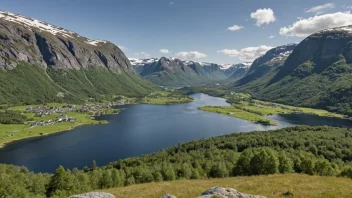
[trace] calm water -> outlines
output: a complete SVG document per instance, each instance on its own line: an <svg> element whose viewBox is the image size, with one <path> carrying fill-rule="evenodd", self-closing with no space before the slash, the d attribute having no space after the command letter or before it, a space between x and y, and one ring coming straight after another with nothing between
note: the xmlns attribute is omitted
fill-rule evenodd
<svg viewBox="0 0 352 198"><path fill-rule="evenodd" d="M34 138L18 141L9 144L4 148L0 150L0 163L6 163L18 165L23 165L36 172L53 172L60 164L67 168L80 168L86 165L91 166L93 160L96 160L99 165L104 165L116 160L128 157L137 156L153 152L176 145L176 144L235 132L243 132L257 130L266 130L279 128L302 124L307 125L326 125L343 126L345 125L352 126L351 121L346 121L338 119L322 118L314 116L292 115L283 116L279 115L269 116L269 118L275 120L280 126L265 126L227 116L214 113L199 111L197 107L207 105L222 106L229 105L224 99L213 97L203 94L193 94L194 102L185 104L169 105L128 105L119 115L114 115L102 116L96 119L108 120L110 124L100 125L83 126L73 130L44 137Z"/></svg>

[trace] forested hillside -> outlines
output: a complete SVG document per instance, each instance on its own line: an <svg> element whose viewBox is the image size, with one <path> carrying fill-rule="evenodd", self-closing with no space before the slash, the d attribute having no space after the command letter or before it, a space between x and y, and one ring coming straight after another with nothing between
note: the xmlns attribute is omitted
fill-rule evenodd
<svg viewBox="0 0 352 198"><path fill-rule="evenodd" d="M260 175L294 173L325 176L344 176L352 178L352 130L343 128L321 127L312 127L300 126L273 131L263 132L238 133L181 144L174 147L151 154L117 161L103 167L98 167L95 162L89 167L81 169L66 170L62 167L58 168L55 174L37 174L31 173L25 168L20 168L9 165L0 165L0 174L0 197L63 197L73 194L99 189L143 183L175 180L180 179L196 179L204 177L217 178L250 175Z"/></svg>
<svg viewBox="0 0 352 198"><path fill-rule="evenodd" d="M288 57L284 59L275 59L267 60L255 67L253 65L258 62L270 53L270 51L265 55L257 59L253 64L251 69L243 79L235 83L232 87L239 91L250 93L255 97L260 99L298 106L303 106L317 108L323 108L332 111L349 115L352 115L352 108L351 104L352 96L352 74L352 50L351 46L352 38L352 26L348 26L320 31L308 37L295 47Z"/></svg>

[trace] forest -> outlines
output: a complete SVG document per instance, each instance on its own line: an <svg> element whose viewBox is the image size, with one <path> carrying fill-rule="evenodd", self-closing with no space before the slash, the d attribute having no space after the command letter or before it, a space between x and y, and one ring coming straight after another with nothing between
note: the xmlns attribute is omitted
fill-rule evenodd
<svg viewBox="0 0 352 198"><path fill-rule="evenodd" d="M21 113L9 110L7 110L3 112L0 111L0 124L23 124L25 120L26 122L27 117L26 116L21 114Z"/></svg>
<svg viewBox="0 0 352 198"><path fill-rule="evenodd" d="M261 132L238 133L190 142L172 147L168 149L139 157L130 158L117 161L104 166L98 167L95 161L89 166L83 167L80 171L76 168L70 170L60 166L54 174L29 172L25 167L16 167L12 165L0 165L0 197L66 197L70 195L100 189L125 186L135 184L152 182L169 181L181 179L216 178L232 177L246 175L260 175L294 173L301 173L311 175L346 177L352 178L352 130L345 128L297 126L273 131Z"/></svg>

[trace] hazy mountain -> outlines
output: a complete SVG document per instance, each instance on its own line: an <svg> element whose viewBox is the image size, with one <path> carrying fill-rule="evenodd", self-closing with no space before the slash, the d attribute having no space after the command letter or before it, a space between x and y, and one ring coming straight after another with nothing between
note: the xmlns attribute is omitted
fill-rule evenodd
<svg viewBox="0 0 352 198"><path fill-rule="evenodd" d="M140 78L134 70L126 56L117 46L110 42L99 40L91 40L70 31L38 20L7 12L0 12L0 84L0 103L29 103L55 101L78 100L88 98L101 98L114 94L133 95L146 94L155 86Z"/></svg>
<svg viewBox="0 0 352 198"><path fill-rule="evenodd" d="M250 65L248 63L240 64L235 64L221 65L213 63L190 61L182 61L176 58L167 58L163 57L159 59L157 58L136 59L130 58L131 63L134 67L137 72L141 74L144 78L153 82L160 85L192 85L207 84L217 82L222 82L226 81L238 70L238 75L236 80L244 76L241 72L247 72ZM232 77L230 81L235 81L235 77Z"/></svg>

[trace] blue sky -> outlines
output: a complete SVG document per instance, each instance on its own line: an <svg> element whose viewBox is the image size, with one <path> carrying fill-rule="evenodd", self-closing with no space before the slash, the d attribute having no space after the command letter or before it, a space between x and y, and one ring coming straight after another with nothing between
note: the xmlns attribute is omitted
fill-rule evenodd
<svg viewBox="0 0 352 198"><path fill-rule="evenodd" d="M169 56L177 56L183 59L189 59L219 63L234 63L251 61L272 47L290 43L299 42L312 32L331 27L352 24L352 14L348 12L352 9L352 2L348 0L340 0L336 2L312 0L298 0L292 1L278 0L134 0L32 0L1 0L1 10L7 11L38 19L71 30L91 39L97 39L108 40L120 46L124 46L123 50L129 58L135 58ZM233 25L232 31L227 29ZM280 28L287 27L280 32ZM161 54L160 49L164 49Z"/></svg>

